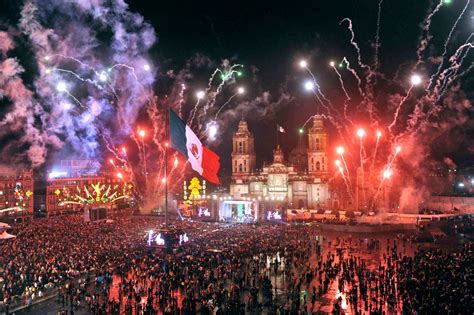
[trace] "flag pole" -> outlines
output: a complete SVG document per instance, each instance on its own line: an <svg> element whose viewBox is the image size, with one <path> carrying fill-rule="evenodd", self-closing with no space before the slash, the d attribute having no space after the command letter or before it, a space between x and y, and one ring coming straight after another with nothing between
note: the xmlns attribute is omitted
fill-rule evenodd
<svg viewBox="0 0 474 315"><path fill-rule="evenodd" d="M168 156L169 136L169 109L168 109L165 115L166 119L165 126L166 124L165 137L165 142L166 140L165 147L165 172L164 170L165 176L165 226L168 226L168 176L167 172L168 164Z"/></svg>
<svg viewBox="0 0 474 315"><path fill-rule="evenodd" d="M277 124L276 131L276 145L278 148L279 142L279 124Z"/></svg>

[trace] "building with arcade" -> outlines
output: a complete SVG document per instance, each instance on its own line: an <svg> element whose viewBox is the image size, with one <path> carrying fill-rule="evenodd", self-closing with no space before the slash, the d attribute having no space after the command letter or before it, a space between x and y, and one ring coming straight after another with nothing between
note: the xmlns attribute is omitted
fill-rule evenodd
<svg viewBox="0 0 474 315"><path fill-rule="evenodd" d="M33 212L33 195L34 187L33 174L32 170L24 170L20 172L15 171L2 173L0 175L0 217L9 216L17 217L20 216L32 216Z"/></svg>
<svg viewBox="0 0 474 315"><path fill-rule="evenodd" d="M322 116L316 114L312 120L312 125L309 129L306 139L302 137L295 149L291 152L289 162L285 159L284 154L279 145L273 150L273 161L269 163L264 163L260 170L256 167L255 140L245 120L241 120L233 137L232 164L232 181L230 185L230 195L236 198L254 198L263 202L268 201L279 201L288 208L297 209L322 209L330 207L332 202L328 181L329 180L327 146L327 135Z"/></svg>
<svg viewBox="0 0 474 315"><path fill-rule="evenodd" d="M55 170L50 172L47 181L47 185L46 208L49 215L62 213L72 211L81 211L85 209L106 208L110 210L125 207L129 207L129 203L133 198L133 192L134 186L128 179L125 171L117 170L108 170L104 168L99 172L100 165L95 161L91 160L62 160L60 166Z"/></svg>

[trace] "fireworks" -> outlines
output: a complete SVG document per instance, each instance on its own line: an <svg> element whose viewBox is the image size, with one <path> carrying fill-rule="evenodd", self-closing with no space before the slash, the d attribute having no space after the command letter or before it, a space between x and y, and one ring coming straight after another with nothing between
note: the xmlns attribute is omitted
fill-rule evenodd
<svg viewBox="0 0 474 315"><path fill-rule="evenodd" d="M196 91L196 96L198 100L203 99L205 95L205 92L203 91L198 91L197 93Z"/></svg>
<svg viewBox="0 0 474 315"><path fill-rule="evenodd" d="M107 77L106 73L102 72L101 74L100 72L99 79L99 80L103 82L107 81L108 78Z"/></svg>
<svg viewBox="0 0 474 315"><path fill-rule="evenodd" d="M415 86L420 84L422 83L422 79L420 75L416 74L413 74L411 77L411 84Z"/></svg>
<svg viewBox="0 0 474 315"><path fill-rule="evenodd" d="M58 156L86 156L108 164L106 156L114 156L110 164L128 176L148 176L147 163L156 175L144 194L158 195L164 166L165 110L179 108L179 115L208 142L224 135L230 120L261 106L261 116L272 117L268 104L282 105L279 101L267 101L276 96L268 92L251 101L243 100L263 85L247 86L249 91L242 86L243 66L225 59L219 64L210 59L206 71L213 72L206 82L192 82L195 63L189 62L183 70L171 69L169 75L171 89L158 96L153 90L156 72L163 66L152 64L148 51L155 41L154 31L138 14L130 12L123 2L101 2L92 9L70 1L53 1L47 8L39 7L43 2L27 1L22 9L19 23L5 35L14 42L18 34L24 34L39 75L31 74L31 83L23 83L23 70L32 68L21 64L23 58L15 58L12 45L1 46L0 57L2 89L1 97L12 103L0 124L3 130L21 133L17 142L2 149L3 156L9 156L8 147L29 148L13 162L26 162L37 168L51 159L48 150L62 150ZM337 168L351 184L349 172L356 176L358 167L369 169L368 182L376 182L385 177L382 170L388 170L397 176L401 173L394 161L403 146L403 155L415 157L415 144L424 145L436 136L426 136L426 131L446 129L466 118L458 108L465 112L470 104L459 91L463 86L456 86L456 102L445 97L463 76L471 73L472 33L462 28L471 4L468 0L461 11L449 26L441 39L430 33L431 24L452 0L440 0L423 20L415 60L403 63L393 76L380 73L382 59L378 56L383 39L380 31L383 26L382 1L379 1L372 60L356 40L357 21L345 17L341 23L349 38L348 46L354 50L352 54L319 58L324 65L320 69L327 72L316 78L309 67L316 66L318 60L296 60L295 66L308 80L301 86L314 94L317 102L316 112L335 128L342 146L337 148ZM101 25L104 34L114 34L107 43L97 34L96 25ZM323 91L332 89L342 96L336 100L325 96ZM282 100L293 100L294 96L285 85ZM187 93L186 86L201 86L203 90ZM327 75L334 77L337 87L328 87ZM125 147L119 147L127 137L130 158ZM107 19L96 12L109 12ZM303 135L306 123L297 131ZM137 129L138 122L147 129ZM252 67L252 85L255 71ZM451 15L455 8L448 9Z"/></svg>
<svg viewBox="0 0 474 315"><path fill-rule="evenodd" d="M218 131L218 127L216 123L214 122L212 122L208 127L208 135L211 140L215 139L216 136Z"/></svg>
<svg viewBox="0 0 474 315"><path fill-rule="evenodd" d="M314 83L311 81L306 81L304 84L304 88L308 91L314 91L314 87L315 87Z"/></svg>
<svg viewBox="0 0 474 315"><path fill-rule="evenodd" d="M61 81L57 83L56 88L58 92L63 92L67 91L67 88L65 82Z"/></svg>
<svg viewBox="0 0 474 315"><path fill-rule="evenodd" d="M389 169L385 169L387 170L384 170L383 174L383 178L386 179L391 177L392 173L393 172Z"/></svg>

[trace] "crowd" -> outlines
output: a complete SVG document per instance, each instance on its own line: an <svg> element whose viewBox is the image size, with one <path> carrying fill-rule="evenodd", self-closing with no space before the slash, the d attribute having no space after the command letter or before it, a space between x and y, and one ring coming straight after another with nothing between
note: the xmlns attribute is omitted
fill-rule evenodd
<svg viewBox="0 0 474 315"><path fill-rule="evenodd" d="M418 249L406 239L370 239L330 236L323 237L314 227L285 225L233 225L194 223L181 223L191 238L190 243L169 251L145 246L146 231L157 226L157 221L141 219L117 220L112 223L85 223L77 216L44 219L15 225L13 232L18 238L0 244L0 302L7 306L16 298L33 300L50 288L58 289L57 304L68 313L83 312L99 314L257 314L264 311L270 314L311 314L319 310L335 313L378 314L397 312L406 314L431 312L448 314L473 313L474 309L472 298L473 269L472 242L459 249L448 251Z"/></svg>

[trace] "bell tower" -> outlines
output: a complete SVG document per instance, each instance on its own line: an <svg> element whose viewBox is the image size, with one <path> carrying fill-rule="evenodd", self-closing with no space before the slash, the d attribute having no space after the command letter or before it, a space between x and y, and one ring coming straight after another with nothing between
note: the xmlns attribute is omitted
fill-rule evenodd
<svg viewBox="0 0 474 315"><path fill-rule="evenodd" d="M280 164L284 163L284 154L280 147L280 145L277 145L277 147L273 152L273 163L280 163Z"/></svg>
<svg viewBox="0 0 474 315"><path fill-rule="evenodd" d="M326 152L327 148L327 135L324 126L323 119L321 115L315 115L313 118L313 124L308 133L308 169L309 173L319 176L327 175L328 169L328 160Z"/></svg>
<svg viewBox="0 0 474 315"><path fill-rule="evenodd" d="M256 161L256 157L254 147L254 139L253 135L249 131L247 122L242 119L239 123L237 132L233 136L232 166L232 175L234 179L239 178L244 178L252 173L255 169Z"/></svg>

